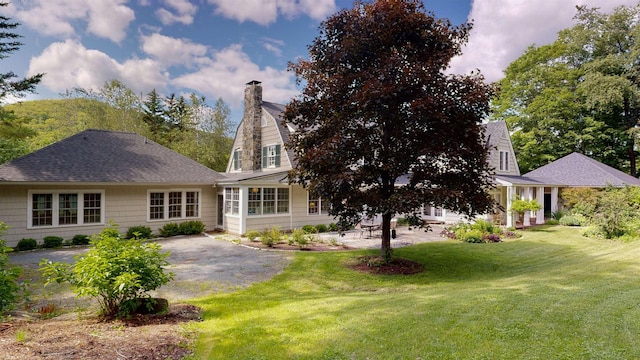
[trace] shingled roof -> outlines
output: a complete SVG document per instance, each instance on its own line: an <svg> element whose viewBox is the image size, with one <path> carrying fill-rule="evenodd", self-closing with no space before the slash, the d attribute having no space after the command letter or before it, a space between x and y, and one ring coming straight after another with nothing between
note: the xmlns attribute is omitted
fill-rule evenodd
<svg viewBox="0 0 640 360"><path fill-rule="evenodd" d="M0 166L0 184L8 182L44 182L121 183L192 184L214 184L215 179L223 176L195 161L134 133L97 130L86 130L30 154L13 160Z"/></svg>
<svg viewBox="0 0 640 360"><path fill-rule="evenodd" d="M640 186L640 179L636 178L595 160L582 154L574 152L551 163L525 174L524 177L535 179L540 179L545 182L574 187L600 187L613 186L620 187L628 185Z"/></svg>

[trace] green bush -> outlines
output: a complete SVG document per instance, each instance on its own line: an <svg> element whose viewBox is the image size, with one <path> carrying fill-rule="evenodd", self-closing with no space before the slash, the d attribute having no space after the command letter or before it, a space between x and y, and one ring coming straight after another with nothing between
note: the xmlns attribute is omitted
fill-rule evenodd
<svg viewBox="0 0 640 360"><path fill-rule="evenodd" d="M332 222L332 223L329 224L329 231L333 232L338 231L338 226L337 224Z"/></svg>
<svg viewBox="0 0 640 360"><path fill-rule="evenodd" d="M464 233L461 234L461 238L459 239L461 240L468 243L483 243L484 241L482 231L475 229L464 232Z"/></svg>
<svg viewBox="0 0 640 360"><path fill-rule="evenodd" d="M570 215L565 215L559 220L559 224L561 225L568 226L581 226L581 222L580 221L577 217Z"/></svg>
<svg viewBox="0 0 640 360"><path fill-rule="evenodd" d="M302 248L308 245L309 241L307 237L307 235L304 231L304 230L297 228L298 229L294 229L291 235L292 239L292 241L300 247Z"/></svg>
<svg viewBox="0 0 640 360"><path fill-rule="evenodd" d="M315 226L315 228L317 233L324 233L328 231L328 229L327 225L323 224L319 224Z"/></svg>
<svg viewBox="0 0 640 360"><path fill-rule="evenodd" d="M205 229L205 225L200 221L199 221L193 220L195 221L190 221L184 222L179 225L179 230L180 234L186 235L201 234Z"/></svg>
<svg viewBox="0 0 640 360"><path fill-rule="evenodd" d="M313 234L317 232L317 230L315 226L313 225L304 225L302 228L303 231L307 234Z"/></svg>
<svg viewBox="0 0 640 360"><path fill-rule="evenodd" d="M26 251L36 249L38 245L36 240L32 238L22 238L18 243L16 247L17 251Z"/></svg>
<svg viewBox="0 0 640 360"><path fill-rule="evenodd" d="M279 227L275 226L265 230L261 235L261 242L265 245L269 246L270 247L279 242L280 242L283 236L283 233L281 232Z"/></svg>
<svg viewBox="0 0 640 360"><path fill-rule="evenodd" d="M164 237L168 237L175 236L180 234L180 225L176 223L168 223L159 229L160 236Z"/></svg>
<svg viewBox="0 0 640 360"><path fill-rule="evenodd" d="M247 237L250 241L254 241L260 236L260 232L256 230L250 230L245 233L245 237Z"/></svg>
<svg viewBox="0 0 640 360"><path fill-rule="evenodd" d="M56 236L47 236L43 238L43 247L46 248L56 248L61 247L63 242L63 238Z"/></svg>
<svg viewBox="0 0 640 360"><path fill-rule="evenodd" d="M488 221L484 219L478 219L471 225L471 229L479 230L484 234L499 234L500 232L500 228L493 223Z"/></svg>
<svg viewBox="0 0 640 360"><path fill-rule="evenodd" d="M126 238L129 239L150 239L152 236L152 232L151 228L147 226L140 225L138 226L133 226L128 229L126 234Z"/></svg>
<svg viewBox="0 0 640 360"><path fill-rule="evenodd" d="M74 235L72 239L72 244L75 245L88 245L90 241L90 237L88 235L80 234L76 234L78 235Z"/></svg>
<svg viewBox="0 0 640 360"><path fill-rule="evenodd" d="M545 223L548 225L558 225L560 223L559 220L554 219L552 218L553 219L548 219Z"/></svg>
<svg viewBox="0 0 640 360"><path fill-rule="evenodd" d="M155 243L145 243L136 239L124 241L117 237L108 228L100 234L93 237L91 247L87 253L76 257L75 265L64 263L53 263L44 259L39 263L47 284L66 282L71 284L75 293L81 297L87 296L96 298L99 302L102 314L108 317L123 317L136 310L129 305L133 299L149 297L148 292L154 290L167 283L173 278L173 274L164 270L169 264L166 260L170 253L161 251L160 245Z"/></svg>
<svg viewBox="0 0 640 360"><path fill-rule="evenodd" d="M20 288L17 283L17 280L20 274L21 268L10 265L9 257L5 254L8 250L3 239L0 239L0 313L12 308L16 301L18 292ZM2 222L0 222L0 236L4 235L4 234L8 228L8 226Z"/></svg>

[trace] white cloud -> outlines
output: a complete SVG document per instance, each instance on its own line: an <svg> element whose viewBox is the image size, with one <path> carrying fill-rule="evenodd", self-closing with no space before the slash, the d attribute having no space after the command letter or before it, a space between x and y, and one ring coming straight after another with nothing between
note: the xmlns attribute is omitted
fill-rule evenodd
<svg viewBox="0 0 640 360"><path fill-rule="evenodd" d="M103 52L86 48L78 42L71 40L67 40L63 42L52 43L38 56L32 58L29 65L28 76L38 73L46 73L42 81L42 85L53 91L60 92L76 87L95 90L101 88L107 81L118 79L136 92L147 92L154 88L163 89L168 80L168 75L160 64L150 59L139 60L135 59L128 60L121 64L116 61Z"/></svg>
<svg viewBox="0 0 640 360"><path fill-rule="evenodd" d="M61 37L70 37L76 35L77 31L73 24L82 21L87 21L87 31L101 37L106 38L118 43L126 37L126 29L131 21L135 19L134 11L125 5L128 0L35 0L21 2L12 10L16 18L25 25L45 35Z"/></svg>
<svg viewBox="0 0 640 360"><path fill-rule="evenodd" d="M188 0L164 0L164 2L167 6L175 11L175 13L165 8L161 8L156 11L156 15L164 25L169 25L178 22L187 25L192 24L198 8Z"/></svg>
<svg viewBox="0 0 640 360"><path fill-rule="evenodd" d="M317 20L323 20L337 9L335 0L263 0L259 1L253 0L208 0L208 2L216 7L215 13L240 22L248 21L252 21L262 25L268 25L276 21L279 13L283 14L286 18L292 18L303 14Z"/></svg>
<svg viewBox="0 0 640 360"><path fill-rule="evenodd" d="M502 78L504 69L513 61L523 54L527 47L534 44L539 46L553 42L557 38L557 34L560 30L571 27L574 23L573 18L576 13L576 5L586 5L590 7L599 7L602 12L609 12L619 5L635 5L638 0L608 0L604 3L600 0L566 0L560 1L538 0L473 0L471 12L469 18L475 20L468 44L463 50L463 55L454 59L451 64L451 73L467 73L478 68L484 75L487 81L493 82Z"/></svg>
<svg viewBox="0 0 640 360"><path fill-rule="evenodd" d="M203 45L194 43L187 39L178 39L155 33L148 36L141 36L141 47L144 52L150 55L166 66L177 65L189 66L204 60L203 58L207 53L207 47Z"/></svg>
<svg viewBox="0 0 640 360"><path fill-rule="evenodd" d="M237 108L242 104L245 85L248 81L257 80L263 82L265 101L282 102L286 103L294 96L298 95L299 91L295 88L291 73L269 67L262 69L249 58L240 45L232 45L213 54L213 58L198 71L175 78L171 83L204 94L209 98L216 98L221 97L233 107Z"/></svg>
<svg viewBox="0 0 640 360"><path fill-rule="evenodd" d="M286 43L284 41L270 38L262 38L263 42L263 47L268 51L272 53L278 57L281 57L283 52L282 53L282 48L285 44Z"/></svg>

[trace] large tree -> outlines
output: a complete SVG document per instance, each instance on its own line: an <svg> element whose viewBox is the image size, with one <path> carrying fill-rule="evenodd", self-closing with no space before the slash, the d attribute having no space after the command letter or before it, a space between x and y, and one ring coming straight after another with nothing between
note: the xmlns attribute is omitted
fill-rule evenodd
<svg viewBox="0 0 640 360"><path fill-rule="evenodd" d="M640 44L636 40L640 35L640 7L618 7L610 15L582 6L577 8L576 25L560 32L558 38L553 44L530 48L506 69L504 78L499 82L500 96L494 103L494 116L499 119L505 119L513 133L513 141L522 171L526 172L575 151L586 154L610 165L636 175L636 151L635 136L640 114L640 81L638 77L640 66L637 61L640 51Z"/></svg>
<svg viewBox="0 0 640 360"><path fill-rule="evenodd" d="M289 175L289 180L300 184L332 204L328 213L337 217L340 225L347 226L357 223L363 216L382 215L382 257L387 260L391 259L390 221L397 213L419 222L416 215L422 205L440 206L469 215L488 211L493 205L487 191L491 186L491 175L480 122L488 113L492 87L484 83L481 75L450 75L445 73L452 57L460 54L462 46L467 40L471 24L453 27L448 20L436 19L432 13L426 11L421 1L405 0L380 0L370 3L356 2L352 9L341 10L320 25L320 34L309 47L310 59L290 64L299 83L305 82L302 94L286 107L285 119L297 128L287 146L295 153L296 165Z"/></svg>

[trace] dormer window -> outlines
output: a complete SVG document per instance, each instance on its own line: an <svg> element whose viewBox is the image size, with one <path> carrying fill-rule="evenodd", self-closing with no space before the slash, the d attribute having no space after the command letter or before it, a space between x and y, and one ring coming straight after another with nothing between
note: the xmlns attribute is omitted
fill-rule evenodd
<svg viewBox="0 0 640 360"><path fill-rule="evenodd" d="M240 170L241 168L242 154L242 150L240 149L235 149L233 153L233 160L232 169L235 170Z"/></svg>
<svg viewBox="0 0 640 360"><path fill-rule="evenodd" d="M277 144L277 145L266 146L262 148L262 168L275 168L280 166L281 149L281 145Z"/></svg>
<svg viewBox="0 0 640 360"><path fill-rule="evenodd" d="M500 159L499 170L502 171L509 171L509 152L505 151L500 151Z"/></svg>

